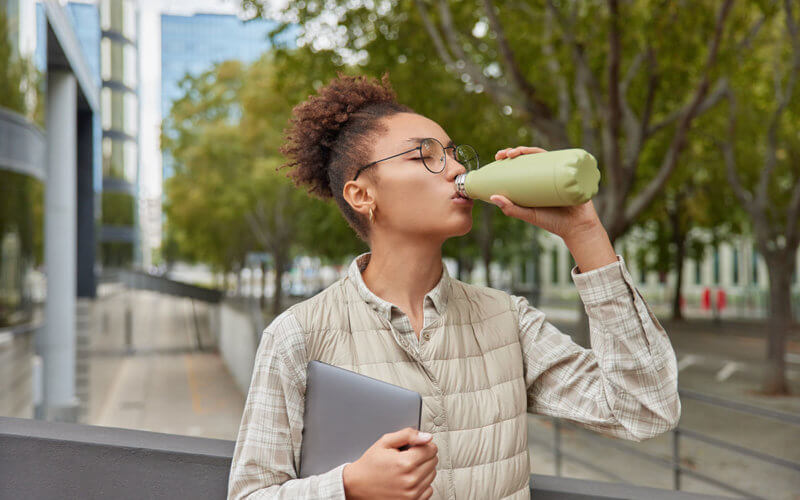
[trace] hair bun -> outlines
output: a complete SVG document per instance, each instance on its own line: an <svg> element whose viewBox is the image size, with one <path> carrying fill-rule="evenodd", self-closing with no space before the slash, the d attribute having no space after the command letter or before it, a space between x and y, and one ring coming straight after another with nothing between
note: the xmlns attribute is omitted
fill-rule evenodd
<svg viewBox="0 0 800 500"><path fill-rule="evenodd" d="M342 192L345 182L351 179L358 165L366 163L372 149L370 137L383 129L380 119L401 112L415 112L410 108L398 103L386 72L379 81L363 75L349 76L338 73L337 77L319 89L317 93L293 108L289 124L284 132L285 142L279 150L289 160L282 167L290 167L289 175L297 186L305 186L310 194L326 199L334 198L347 221L360 237L365 240L369 227L344 199Z"/></svg>

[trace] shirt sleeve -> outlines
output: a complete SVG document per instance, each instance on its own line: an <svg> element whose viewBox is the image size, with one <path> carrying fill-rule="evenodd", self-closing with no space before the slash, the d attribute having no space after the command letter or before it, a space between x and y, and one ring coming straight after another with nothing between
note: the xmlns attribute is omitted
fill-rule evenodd
<svg viewBox="0 0 800 500"><path fill-rule="evenodd" d="M617 255L617 262L583 273L573 268L571 274L587 313L589 321L591 349L583 348L549 322L541 311L531 306L524 297L512 296L519 316L519 332L523 355L529 412L562 418L607 435L634 441L642 441L674 428L680 419L681 405L678 393L678 372L675 354L667 334L635 286L621 256Z"/></svg>
<svg viewBox="0 0 800 500"><path fill-rule="evenodd" d="M303 420L306 377L306 357L304 333L300 324L291 313L287 311L277 317L263 332L256 354L253 372L233 456L228 485L228 499L293 499L300 498L334 500L345 499L342 475L345 463L323 474L298 479Z"/></svg>

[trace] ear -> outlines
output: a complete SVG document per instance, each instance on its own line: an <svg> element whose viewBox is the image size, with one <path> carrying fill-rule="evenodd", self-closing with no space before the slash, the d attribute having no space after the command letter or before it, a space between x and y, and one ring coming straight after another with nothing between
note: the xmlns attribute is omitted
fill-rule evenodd
<svg viewBox="0 0 800 500"><path fill-rule="evenodd" d="M354 210L361 215L368 216L370 207L375 205L374 187L360 180L355 181L348 181L343 188L343 197Z"/></svg>

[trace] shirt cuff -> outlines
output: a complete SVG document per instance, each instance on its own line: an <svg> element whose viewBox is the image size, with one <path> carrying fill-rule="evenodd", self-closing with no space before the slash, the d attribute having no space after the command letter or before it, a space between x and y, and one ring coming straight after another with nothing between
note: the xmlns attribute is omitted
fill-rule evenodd
<svg viewBox="0 0 800 500"><path fill-rule="evenodd" d="M617 261L586 272L578 273L578 266L574 266L571 271L571 275L582 301L586 305L596 304L606 302L616 297L627 294L629 297L633 286L633 280L625 266L625 262L622 256L617 254Z"/></svg>
<svg viewBox="0 0 800 500"><path fill-rule="evenodd" d="M320 475L319 490L322 498L326 498L341 500L345 500L346 499L343 481L343 469L349 462L340 465L326 473Z"/></svg>

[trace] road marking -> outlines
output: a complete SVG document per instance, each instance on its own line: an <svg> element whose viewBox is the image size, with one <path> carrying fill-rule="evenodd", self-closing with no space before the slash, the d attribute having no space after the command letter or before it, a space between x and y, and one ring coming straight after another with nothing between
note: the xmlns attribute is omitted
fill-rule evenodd
<svg viewBox="0 0 800 500"><path fill-rule="evenodd" d="M126 376L130 365L130 361L126 359L123 359L120 366L116 371L110 388L106 391L105 398L101 411L98 414L98 418L92 425L108 426L109 417L113 403L117 402L121 393L120 388L122 381Z"/></svg>
<svg viewBox="0 0 800 500"><path fill-rule="evenodd" d="M184 357L188 382L192 403L192 407L195 414L204 414L206 413L201 402L201 392L194 376L194 372L192 368L192 355L187 353Z"/></svg>
<svg viewBox="0 0 800 500"><path fill-rule="evenodd" d="M738 362L728 361L719 371L716 375L716 379L718 382L722 382L726 380L736 371L739 366Z"/></svg>
<svg viewBox="0 0 800 500"><path fill-rule="evenodd" d="M700 356L692 354L688 354L682 358L679 362L677 366L679 372L688 367L702 360Z"/></svg>

